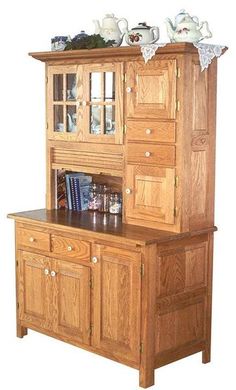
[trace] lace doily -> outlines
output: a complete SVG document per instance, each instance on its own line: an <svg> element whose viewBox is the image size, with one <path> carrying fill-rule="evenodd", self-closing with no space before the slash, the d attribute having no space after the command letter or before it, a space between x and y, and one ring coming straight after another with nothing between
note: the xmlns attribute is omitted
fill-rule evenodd
<svg viewBox="0 0 236 390"><path fill-rule="evenodd" d="M209 44L201 43L193 43L193 44L198 50L200 63L201 67L201 71L208 68L212 61L215 57L220 57L225 46Z"/></svg>
<svg viewBox="0 0 236 390"><path fill-rule="evenodd" d="M223 54L223 50L227 46L209 44L203 43L193 43L193 44L198 50L200 63L201 67L201 71L202 71L207 68L212 61L214 57L219 57ZM145 63L147 63L155 54L159 47L163 47L167 45L167 43L156 43L154 44L150 44L141 46L141 50Z"/></svg>
<svg viewBox="0 0 236 390"><path fill-rule="evenodd" d="M143 45L141 46L141 50L145 63L146 63L154 56L156 52L159 47L163 47L167 45L167 43L157 43L153 44Z"/></svg>

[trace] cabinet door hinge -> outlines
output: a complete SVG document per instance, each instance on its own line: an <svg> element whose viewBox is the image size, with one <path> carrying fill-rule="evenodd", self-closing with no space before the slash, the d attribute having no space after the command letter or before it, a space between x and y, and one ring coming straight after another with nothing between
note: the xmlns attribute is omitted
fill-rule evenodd
<svg viewBox="0 0 236 390"><path fill-rule="evenodd" d="M48 83L48 76L46 76L46 83Z"/></svg>
<svg viewBox="0 0 236 390"><path fill-rule="evenodd" d="M90 283L90 288L94 289L93 288L93 278L91 276Z"/></svg>
<svg viewBox="0 0 236 390"><path fill-rule="evenodd" d="M127 81L127 75L125 72L122 76L122 81L126 83Z"/></svg>
<svg viewBox="0 0 236 390"><path fill-rule="evenodd" d="M142 278L144 275L144 264L141 264L140 271Z"/></svg>
<svg viewBox="0 0 236 390"><path fill-rule="evenodd" d="M90 335L94 334L93 333L93 324L90 324Z"/></svg>
<svg viewBox="0 0 236 390"><path fill-rule="evenodd" d="M178 188L179 182L179 177L177 176L175 176L175 184L174 182L176 188L177 186Z"/></svg>
<svg viewBox="0 0 236 390"><path fill-rule="evenodd" d="M179 78L180 78L181 74L180 68L178 66L176 69L176 77Z"/></svg>
<svg viewBox="0 0 236 390"><path fill-rule="evenodd" d="M142 341L140 344L140 353L143 353L144 347Z"/></svg>
<svg viewBox="0 0 236 390"><path fill-rule="evenodd" d="M177 207L175 207L174 210L174 217L178 216L177 215L177 210L178 212Z"/></svg>
<svg viewBox="0 0 236 390"><path fill-rule="evenodd" d="M178 100L176 100L176 111L180 111L180 101Z"/></svg>
<svg viewBox="0 0 236 390"><path fill-rule="evenodd" d="M123 125L123 134L126 134L127 130L127 125Z"/></svg>
<svg viewBox="0 0 236 390"><path fill-rule="evenodd" d="M16 261L16 265L18 268L19 263L17 259Z"/></svg>
<svg viewBox="0 0 236 390"><path fill-rule="evenodd" d="M48 122L46 122L46 128L48 131Z"/></svg>
<svg viewBox="0 0 236 390"><path fill-rule="evenodd" d="M19 302L17 302L17 309L19 309Z"/></svg>

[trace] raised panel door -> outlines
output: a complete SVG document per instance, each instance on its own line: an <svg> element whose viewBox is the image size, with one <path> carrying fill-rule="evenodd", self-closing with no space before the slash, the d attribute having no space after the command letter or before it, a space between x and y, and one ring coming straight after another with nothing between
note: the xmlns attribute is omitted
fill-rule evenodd
<svg viewBox="0 0 236 390"><path fill-rule="evenodd" d="M127 218L156 222L161 222L169 224L174 224L175 184L174 185L175 175L175 168L165 168L137 165L128 165L126 172L125 210Z"/></svg>
<svg viewBox="0 0 236 390"><path fill-rule="evenodd" d="M72 339L86 344L90 344L90 268L85 266L59 260L54 260L54 267L52 275L53 295L54 328L55 332L61 335L72 338Z"/></svg>
<svg viewBox="0 0 236 390"><path fill-rule="evenodd" d="M96 245L96 254L98 261L94 266L94 327L93 344L98 348L109 352L117 358L134 362L139 362L140 330L140 277L141 255L137 253L111 247Z"/></svg>
<svg viewBox="0 0 236 390"><path fill-rule="evenodd" d="M51 290L50 275L50 260L44 256L22 251L19 251L18 259L19 275L18 295L19 311L19 319L26 322L39 327L49 329L51 328L50 311Z"/></svg>
<svg viewBox="0 0 236 390"><path fill-rule="evenodd" d="M126 90L127 98L127 102L126 109L128 118L148 118L152 119L156 118L165 119L175 119L176 107L176 60L160 59L161 60L150 61L146 64L143 62L131 62L127 63L127 86Z"/></svg>

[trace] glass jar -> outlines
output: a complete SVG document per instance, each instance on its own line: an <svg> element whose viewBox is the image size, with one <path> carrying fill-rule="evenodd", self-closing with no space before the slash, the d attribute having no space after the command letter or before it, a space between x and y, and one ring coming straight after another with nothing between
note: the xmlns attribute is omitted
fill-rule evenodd
<svg viewBox="0 0 236 390"><path fill-rule="evenodd" d="M99 208L99 202L100 186L95 183L91 183L90 185L89 192L89 196L88 209L91 210L98 210Z"/></svg>
<svg viewBox="0 0 236 390"><path fill-rule="evenodd" d="M115 192L113 193L111 193L109 199L109 212L112 214L121 214L122 210L122 204L121 197L121 193Z"/></svg>
<svg viewBox="0 0 236 390"><path fill-rule="evenodd" d="M98 211L101 212L105 213L109 212L109 189L106 184L102 184L104 185L101 185L101 190L99 194L98 195L98 200L99 198L98 204L99 202Z"/></svg>

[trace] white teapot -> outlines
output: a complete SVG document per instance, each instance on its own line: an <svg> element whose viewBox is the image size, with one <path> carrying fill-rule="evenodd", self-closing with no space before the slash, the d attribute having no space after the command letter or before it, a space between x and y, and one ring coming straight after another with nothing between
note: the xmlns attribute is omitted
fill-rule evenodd
<svg viewBox="0 0 236 390"><path fill-rule="evenodd" d="M138 26L135 27L128 31L128 28L125 32L125 39L128 45L133 46L151 44L156 42L159 38L159 28L155 26L152 27L148 26L144 21L143 23L139 23Z"/></svg>
<svg viewBox="0 0 236 390"><path fill-rule="evenodd" d="M207 21L200 22L196 16L191 17L185 10L181 10L179 14L175 17L175 21L174 25L168 17L165 21L167 28L167 32L171 42L199 42L205 38L209 38L213 36L209 29ZM201 32L202 29L206 29L204 33Z"/></svg>
<svg viewBox="0 0 236 390"><path fill-rule="evenodd" d="M112 40L116 41L115 42L114 47L117 47L121 45L122 41L123 35L119 27L119 23L122 22L124 23L124 29L127 30L128 28L128 23L126 19L124 18L117 19L114 15L115 14L106 14L102 21L102 27L100 24L98 20L93 20L93 21L95 25L95 34L99 34L103 37L105 41Z"/></svg>

